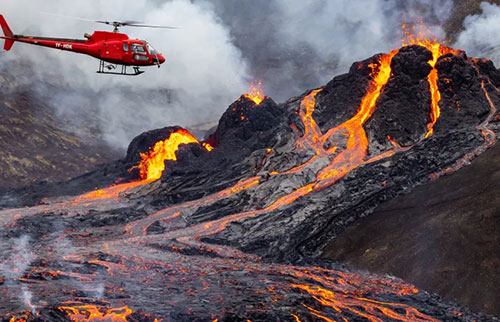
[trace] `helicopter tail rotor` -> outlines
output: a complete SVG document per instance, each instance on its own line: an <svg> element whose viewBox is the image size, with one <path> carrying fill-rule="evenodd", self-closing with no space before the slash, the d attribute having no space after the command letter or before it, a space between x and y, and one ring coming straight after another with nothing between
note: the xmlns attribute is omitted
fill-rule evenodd
<svg viewBox="0 0 500 322"><path fill-rule="evenodd" d="M0 15L0 25L2 28L3 32L5 36L0 38L5 39L5 43L4 48L5 51L9 51L12 47L15 41L16 40L13 40L14 35L7 23L3 15Z"/></svg>

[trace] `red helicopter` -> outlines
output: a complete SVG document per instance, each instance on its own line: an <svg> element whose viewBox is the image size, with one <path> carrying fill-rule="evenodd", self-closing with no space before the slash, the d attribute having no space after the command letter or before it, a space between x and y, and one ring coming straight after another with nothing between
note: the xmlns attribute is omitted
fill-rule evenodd
<svg viewBox="0 0 500 322"><path fill-rule="evenodd" d="M155 50L153 46L146 41L135 39L131 39L125 34L118 32L118 28L127 26L138 27L159 28L178 29L173 27L146 25L135 22L124 22L92 21L114 26L113 32L100 31L96 31L91 35L84 33L85 39L75 39L53 38L17 35L12 32L4 17L0 14L0 25L5 36L0 36L1 39L5 39L4 51L9 51L15 42L20 42L84 54L94 57L100 60L99 69L96 73L119 75L136 76L145 72L139 69L143 66L159 66L165 62L165 58L162 54ZM127 67L132 66L134 71L131 73L127 72ZM121 72L114 71L119 64L121 67ZM90 21L86 19L76 18L81 20Z"/></svg>

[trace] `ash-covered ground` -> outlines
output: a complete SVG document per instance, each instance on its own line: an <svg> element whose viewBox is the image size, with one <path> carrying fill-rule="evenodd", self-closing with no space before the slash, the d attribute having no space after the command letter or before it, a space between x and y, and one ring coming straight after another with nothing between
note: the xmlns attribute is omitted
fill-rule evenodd
<svg viewBox="0 0 500 322"><path fill-rule="evenodd" d="M154 181L140 180L137 166L156 142L170 139L180 128L170 127L142 134L131 143L125 159L68 182L40 185L5 193L0 202L1 277L0 282L0 317L6 321L102 321L154 321L314 321L322 320L375 321L495 321L499 319L471 311L395 278L350 270L338 262L319 259L322 249L352 223L368 215L381 203L462 167L494 144L499 130L500 74L491 61L468 58L465 52L427 45L432 51L420 46L409 46L353 64L349 73L335 78L325 86L279 104L267 97L259 105L245 95L231 105L223 115L216 130L204 141L215 148L211 151L198 143L180 146L175 161L167 161L161 179ZM104 189L79 195L96 187ZM120 179L122 183L105 188Z"/></svg>

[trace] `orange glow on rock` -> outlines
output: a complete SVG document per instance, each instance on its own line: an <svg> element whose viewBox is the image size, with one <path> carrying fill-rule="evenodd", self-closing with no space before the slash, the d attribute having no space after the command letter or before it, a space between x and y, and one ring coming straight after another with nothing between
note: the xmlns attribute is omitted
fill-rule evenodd
<svg viewBox="0 0 500 322"><path fill-rule="evenodd" d="M82 202L99 200L114 199L119 199L120 194L124 193L149 182L151 182L147 180L137 181L115 185L104 189L99 189L85 194L80 196L74 200L74 203L77 204Z"/></svg>
<svg viewBox="0 0 500 322"><path fill-rule="evenodd" d="M211 144L207 142L203 142L202 144L203 148L204 148L208 151L210 152L210 151L214 150L214 148Z"/></svg>
<svg viewBox="0 0 500 322"><path fill-rule="evenodd" d="M128 322L127 318L134 312L126 306L118 308L104 309L100 309L93 305L82 305L80 306L62 306L58 309L67 313L71 321L86 322L102 322L106 321L115 322Z"/></svg>
<svg viewBox="0 0 500 322"><path fill-rule="evenodd" d="M431 95L431 112L430 116L431 122L427 125L428 131L425 137L426 138L433 134L435 125L441 114L439 103L441 100L441 95L438 84L438 72L435 67L437 62L440 57L448 53L457 54L459 50L454 50L444 45L436 38L430 37L430 30L426 30L423 25L418 26L418 29L415 25L410 29L408 29L405 23L402 27L403 31L403 38L402 43L403 47L413 45L418 45L424 47L432 52L433 58L428 62L432 69L428 77L428 79Z"/></svg>
<svg viewBox="0 0 500 322"><path fill-rule="evenodd" d="M419 322L430 321L436 322L440 321L420 312L414 308L400 303L395 303L383 302L361 297L356 297L340 296L336 293L316 285L308 285L294 284L291 286L302 290L312 295L315 300L324 306L331 307L340 314L347 312L366 319L367 321L376 322L383 321L389 318L394 320L412 322L421 321ZM309 310L311 314L326 321L334 321L319 314L320 312L308 306L303 305Z"/></svg>
<svg viewBox="0 0 500 322"><path fill-rule="evenodd" d="M264 99L265 98L264 93L262 86L262 81L257 81L259 82L253 82L250 84L250 88L249 93L243 96L255 102L255 104L259 105Z"/></svg>
<svg viewBox="0 0 500 322"><path fill-rule="evenodd" d="M372 75L373 79L369 86L366 94L361 103L358 113L352 118L338 127L330 130L323 136L322 142L335 133L339 131L348 131L347 149L340 153L329 166L320 171L317 177L320 181L328 179L335 181L344 176L349 172L363 164L368 151L369 142L363 127L365 123L371 116L375 110L377 101L384 87L392 74L391 65L392 58L398 53L398 50L394 50L389 54L384 54L379 58L378 71L372 65Z"/></svg>
<svg viewBox="0 0 500 322"><path fill-rule="evenodd" d="M141 153L142 160L138 167L140 170L140 175L143 180L156 180L160 178L165 168L165 161L168 160L177 161L176 153L181 145L186 144L195 143L199 144L198 140L186 130L182 129L172 133L168 139L156 143L154 147L150 149L149 153Z"/></svg>

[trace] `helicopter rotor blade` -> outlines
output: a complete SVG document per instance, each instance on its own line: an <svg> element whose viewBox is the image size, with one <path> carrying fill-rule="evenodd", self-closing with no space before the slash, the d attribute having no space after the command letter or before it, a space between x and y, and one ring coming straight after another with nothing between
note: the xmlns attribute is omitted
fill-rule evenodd
<svg viewBox="0 0 500 322"><path fill-rule="evenodd" d="M119 27L131 26L130 27L153 28L174 29L178 29L180 28L168 26L152 25L143 24L142 22L134 21L123 21L125 22L115 21L93 20L79 17L64 15L45 12L41 12L42 14L60 17L79 20L84 21L104 24L114 26L116 31Z"/></svg>
<svg viewBox="0 0 500 322"><path fill-rule="evenodd" d="M133 21L125 21L120 23L122 23L122 25L132 25L139 24L143 24L143 22Z"/></svg>
<svg viewBox="0 0 500 322"><path fill-rule="evenodd" d="M126 26L134 27L147 28L154 28L171 29L179 29L181 28L169 26L150 25L149 25L137 23L124 23L121 25Z"/></svg>

